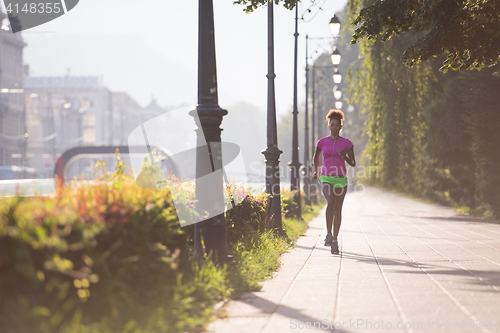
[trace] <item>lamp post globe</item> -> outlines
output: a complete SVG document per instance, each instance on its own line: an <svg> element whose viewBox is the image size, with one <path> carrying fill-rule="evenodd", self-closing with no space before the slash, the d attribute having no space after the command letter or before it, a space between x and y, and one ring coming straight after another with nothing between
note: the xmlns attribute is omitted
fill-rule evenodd
<svg viewBox="0 0 500 333"><path fill-rule="evenodd" d="M334 35L338 35L340 32L340 28L341 24L340 21L336 15L334 14L330 21L329 25L331 34Z"/></svg>
<svg viewBox="0 0 500 333"><path fill-rule="evenodd" d="M342 109L342 102L340 101L335 101L335 109L339 110Z"/></svg>
<svg viewBox="0 0 500 333"><path fill-rule="evenodd" d="M342 96L342 92L341 91L338 87L339 86L335 86L333 89L333 94L336 100L340 100Z"/></svg>
<svg viewBox="0 0 500 333"><path fill-rule="evenodd" d="M333 65L339 65L341 60L341 54L335 46L331 55L331 61Z"/></svg>
<svg viewBox="0 0 500 333"><path fill-rule="evenodd" d="M342 79L342 76L339 70L337 69L335 69L335 71L333 75L333 80L335 84L340 84Z"/></svg>

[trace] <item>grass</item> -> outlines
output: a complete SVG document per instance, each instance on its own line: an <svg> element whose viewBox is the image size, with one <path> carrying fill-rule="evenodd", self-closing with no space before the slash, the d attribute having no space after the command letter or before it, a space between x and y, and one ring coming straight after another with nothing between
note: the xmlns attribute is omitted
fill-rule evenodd
<svg viewBox="0 0 500 333"><path fill-rule="evenodd" d="M305 207L302 215L303 219L287 218L283 218L283 227L286 231L286 237L278 236L269 231L251 237L239 244L239 249L233 248L229 251L234 257L236 264L233 268L229 270L230 284L234 291L233 299L245 292L261 290L261 286L259 283L269 278L280 266L280 255L288 251L294 247L297 239L307 230L309 222L316 216L324 204L320 199L320 203L314 206Z"/></svg>

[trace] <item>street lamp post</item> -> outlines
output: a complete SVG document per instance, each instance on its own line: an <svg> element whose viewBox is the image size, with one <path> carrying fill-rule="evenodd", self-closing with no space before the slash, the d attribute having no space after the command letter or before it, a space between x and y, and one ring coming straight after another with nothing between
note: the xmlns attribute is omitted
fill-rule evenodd
<svg viewBox="0 0 500 333"><path fill-rule="evenodd" d="M289 163L291 176L291 184L290 191L296 191L294 198L294 200L297 204L295 212L296 219L301 219L301 210L300 187L300 178L299 171L301 164L298 158L298 121L297 92L297 84L298 42L298 6L296 3L295 10L295 31L294 35L295 39L294 44L294 80L293 103L293 121L292 144L292 161Z"/></svg>
<svg viewBox="0 0 500 333"><path fill-rule="evenodd" d="M309 145L309 128L308 99L309 85L308 46L309 36L306 34L306 65L305 69L306 73L305 119L304 158L304 183L305 205L311 205L311 184L314 184L316 189L318 188L317 180L312 180L311 175L309 170L310 166ZM291 167L291 187L292 191L300 188L300 179L294 179L296 168L300 166L298 159L298 135L296 130L297 108L297 49L298 27L298 6L296 6L295 27L295 46L294 69L294 94L293 117L293 133L292 156L292 160L289 164ZM315 79L316 66L313 64L312 113L312 141L312 150L314 150L315 144ZM324 38L311 38L312 39L335 39L340 31L340 22L335 13L329 23L330 31L335 36ZM331 57L333 65L338 65L340 61L340 52L334 47ZM298 204L298 214L300 214L300 191L298 191L298 196L296 200ZM320 132L320 120L317 121L318 131L318 137ZM317 203L316 194L312 198L313 203ZM309 8L306 12L310 12Z"/></svg>
<svg viewBox="0 0 500 333"><path fill-rule="evenodd" d="M54 136L51 138L52 144L51 146L52 150L53 164L57 163L56 139L56 132L55 115L54 108L52 104L53 103L52 98L52 91L50 91L49 94L48 98L48 102L50 114L50 120L51 130Z"/></svg>
<svg viewBox="0 0 500 333"><path fill-rule="evenodd" d="M59 109L60 109L61 130L62 138L62 147L61 151L64 152L69 146L67 139L66 132L67 112L67 108L68 110L71 105L72 104L67 103L67 97L65 96Z"/></svg>
<svg viewBox="0 0 500 333"><path fill-rule="evenodd" d="M311 118L312 140L311 144L312 146L310 150L315 151L316 136L315 133L316 114L315 101L316 87L315 83L316 67L314 63L313 62L312 79L312 113ZM317 200L318 192L319 185L317 179L313 179L312 182L314 185L314 195L312 195L312 202L313 204L317 204ZM308 81L306 81L306 92L308 89ZM310 178L310 174L306 175ZM307 59L306 61L306 67L307 65ZM306 105L307 103L307 98L306 100Z"/></svg>
<svg viewBox="0 0 500 333"><path fill-rule="evenodd" d="M268 194L268 209L267 218L268 228L276 231L279 233L283 233L282 223L280 195L280 184L279 157L282 152L278 147L277 142L277 130L275 100L275 86L274 81L275 77L274 68L274 47L273 1L267 1L268 11L268 72L267 76L268 81L267 104L267 148L261 152L265 155L266 171L266 194Z"/></svg>
<svg viewBox="0 0 500 333"><path fill-rule="evenodd" d="M221 131L220 125L223 117L228 112L218 106L214 29L213 6L212 0L199 0L198 67L198 105L190 113L195 119L197 127L196 178L195 194L197 199L196 208L198 212L204 212L216 206L224 203L223 188L223 181L221 177L215 181L206 182L200 178L222 168ZM224 213L195 224L195 255L201 255L200 226L205 246L206 253L212 255L212 260L217 263L227 263L232 261L232 257L228 255L227 246L225 215Z"/></svg>
<svg viewBox="0 0 500 333"><path fill-rule="evenodd" d="M334 64L333 66L317 66L313 65L314 71L317 69L334 69L333 80L335 84L341 83L342 76L339 71L337 67L338 64ZM319 91L320 85L317 86L318 90L317 95L318 102L316 104L315 102L316 95L314 94L316 86L315 77L315 71L313 74L313 113L315 108L315 104L319 106L315 109L321 109L322 105L321 104L321 94ZM342 94L340 90L336 84L332 91L334 96L336 100L335 108L339 110L342 106L339 100ZM317 131L318 139L322 134L320 126L321 119L320 112L316 110L317 118ZM322 80L324 76L322 74L318 79ZM313 135L314 138L314 132Z"/></svg>
<svg viewBox="0 0 500 333"><path fill-rule="evenodd" d="M311 179L311 175L309 170L310 166L309 131L309 117L308 113L309 95L309 87L308 44L308 39L327 39L325 38L310 38L306 34L306 66L305 68L306 74L305 119L305 133L304 146L305 144L304 155L305 170L304 177L304 185L305 203L310 206L311 200L315 204L317 203L316 190L311 197L311 187L318 188L317 180ZM315 151L315 124L318 123L318 137L320 132L320 121L316 121L315 115L316 113L316 81L315 83L316 68L323 68L323 66L317 67L313 62L312 71L312 103L311 126L312 131L311 136L311 150Z"/></svg>
<svg viewBox="0 0 500 333"><path fill-rule="evenodd" d="M305 69L306 77L305 102L305 124L304 133L305 131L304 140L304 195L305 205L311 206L311 195L310 191L311 183L310 170L309 147L309 141L308 106L308 78L309 74L308 61L308 35L306 35L306 65Z"/></svg>
<svg viewBox="0 0 500 333"><path fill-rule="evenodd" d="M23 136L22 141L23 139L22 160L23 174L23 178L26 179L26 170L28 166L27 150L28 148L28 138L27 117L27 112L26 108L27 100L26 102L26 97L23 93Z"/></svg>
<svg viewBox="0 0 500 333"><path fill-rule="evenodd" d="M89 99L86 96L84 99L79 101L78 114L79 140L79 144L81 147L84 143L84 128L83 119L86 113L89 109L90 107L94 105L94 101ZM123 116L120 112L120 143L122 143L123 129Z"/></svg>
<svg viewBox="0 0 500 333"><path fill-rule="evenodd" d="M317 90L317 113L316 111L317 116L317 120L316 124L317 128L317 132L318 140L323 136L323 131L322 122L323 108L321 94L321 89L322 85L318 83ZM320 75L320 79L324 78Z"/></svg>
<svg viewBox="0 0 500 333"><path fill-rule="evenodd" d="M321 85L316 83L316 73L317 69L327 69L336 68L337 62L332 66L316 66L313 62L312 71L312 113L311 117L312 121L312 137L311 148L314 152L315 146L316 138L316 134L319 139L322 135L321 124L321 116L322 112L320 111L322 107L320 89ZM341 92L336 85L333 90L333 94L336 99L340 99L341 96ZM317 179L312 181L312 183L317 190L318 187ZM312 196L313 203L317 203L317 199L315 195ZM308 85L308 81L306 79L306 90L309 89ZM321 81L323 78L323 74L319 78ZM306 71L308 71L307 62L306 63ZM340 57L336 58L340 63ZM340 101L336 101L337 104ZM336 108L339 105L335 105ZM307 128L306 131L307 134Z"/></svg>
<svg viewBox="0 0 500 333"><path fill-rule="evenodd" d="M85 109L79 108L78 111L78 146L82 146L83 144L83 121L82 119L83 115L82 115L85 111Z"/></svg>

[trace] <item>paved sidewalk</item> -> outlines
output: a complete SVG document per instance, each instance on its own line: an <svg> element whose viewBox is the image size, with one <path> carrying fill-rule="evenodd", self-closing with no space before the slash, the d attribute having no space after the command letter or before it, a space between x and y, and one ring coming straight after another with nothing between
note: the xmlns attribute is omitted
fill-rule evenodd
<svg viewBox="0 0 500 333"><path fill-rule="evenodd" d="M345 199L340 240L341 255L331 255L329 247L322 246L325 235L324 209L311 223L306 235L299 238L296 249L282 256L282 266L273 279L264 282L262 291L245 294L242 299L227 304L228 319L216 320L210 327L210 331L218 333L269 332L434 332L500 332L500 225L487 220L457 213L446 207L426 204L377 189L369 188L365 192L348 194Z"/></svg>

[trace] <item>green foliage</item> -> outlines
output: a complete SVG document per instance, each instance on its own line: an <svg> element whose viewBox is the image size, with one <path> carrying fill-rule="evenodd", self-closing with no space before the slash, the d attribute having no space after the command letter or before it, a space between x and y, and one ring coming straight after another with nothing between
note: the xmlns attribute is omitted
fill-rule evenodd
<svg viewBox="0 0 500 333"><path fill-rule="evenodd" d="M443 58L417 64L409 69L399 61L399 56L411 41L423 35L412 26L404 35L386 30L387 35L360 40L361 67L352 69L350 77L350 98L358 102L369 115L366 132L370 139L363 159L367 164L378 168L380 177L371 179L373 184L429 198L435 201L459 207L468 207L471 212L500 217L498 190L500 179L493 170L499 162L497 154L492 154L493 148L500 145L500 137L494 127L500 120L498 110L500 96L496 93L500 87L500 79L494 75L495 67L486 68L479 72L451 72L444 74L440 69ZM349 16L353 19L361 8L372 3L361 0L350 0L348 4L350 9ZM374 3L376 8L394 5L395 1L384 1L384 4ZM407 11L409 7L391 9L395 11ZM411 6L421 6L423 2L417 1ZM437 4L445 1L433 1ZM377 13L384 16L382 11Z"/></svg>
<svg viewBox="0 0 500 333"><path fill-rule="evenodd" d="M285 190L287 195L285 195L281 196L281 203L283 215L286 218L291 218L295 216L295 212L298 208L298 203L294 200L294 196L298 192L296 191L293 192L289 190Z"/></svg>
<svg viewBox="0 0 500 333"><path fill-rule="evenodd" d="M498 63L500 51L500 7L497 0L483 0L479 1L461 0L362 0L350 1L350 8L352 13L359 13L352 23L356 28L352 37L352 44L364 38L371 40L384 41L388 40L403 33L412 32L412 38L406 41L401 52L403 62L410 67L420 62L445 54L447 58L440 69L445 72L449 69L459 70L466 69L479 69L489 65Z"/></svg>
<svg viewBox="0 0 500 333"><path fill-rule="evenodd" d="M264 6L268 2L271 0L237 0L233 2L235 3L234 4L244 5L245 7L244 11L248 13L253 11L259 7ZM294 8L298 1L299 0L274 0L274 2L277 6L281 2L285 8L290 10Z"/></svg>
<svg viewBox="0 0 500 333"><path fill-rule="evenodd" d="M236 265L230 272L229 278L232 284L236 289L236 296L244 292L260 290L259 283L270 276L280 266L279 259L280 255L287 250L288 244L283 237L275 237L271 231L266 231L260 234L254 233L247 236L238 243L234 243L229 246L229 251L235 259Z"/></svg>
<svg viewBox="0 0 500 333"><path fill-rule="evenodd" d="M463 73L451 72L445 75L437 73L439 64L435 64L434 70L437 79L431 87L435 94L426 111L426 118L429 128L426 136L428 140L427 159L428 169L424 177L428 191L426 195L435 201L447 204L467 203L472 207L475 196L475 181L474 177L475 163L469 147L471 136L466 132L467 125L464 120L465 110L461 96L466 84L463 79Z"/></svg>
<svg viewBox="0 0 500 333"><path fill-rule="evenodd" d="M269 231L264 230L260 232L250 231L236 242L229 242L229 251L233 256L235 260L235 266L228 269L228 277L230 284L234 289L234 295L237 296L244 292L261 290L259 282L270 277L280 266L279 256L287 251L293 244L296 239L307 229L307 224L318 212L320 208L324 205L324 201L320 199L320 204L313 206L305 206L302 200L303 214L303 220L298 220L292 217L283 219L283 227L286 231L286 237L276 235ZM281 194L282 202L289 202L293 199L290 192L285 191ZM261 199L257 199L260 206L263 202ZM249 200L256 200L252 198Z"/></svg>
<svg viewBox="0 0 500 333"><path fill-rule="evenodd" d="M108 173L103 162L96 163L99 179L74 186L58 185L55 195L48 197L21 197L5 198L0 201L0 325L3 333L91 332L96 333L113 332L201 332L215 313L212 305L239 293L260 288L258 282L268 277L279 265L279 255L291 246L290 238L275 236L265 230L266 204L265 195L247 197L241 186L231 185L231 193L236 198L246 196L240 205L227 213L229 251L236 259L234 266L218 267L205 257L201 262L191 260L193 239L191 227L180 228L175 212L171 195L167 189L149 190L136 186L131 177L124 174L124 167L118 155L118 165L114 173ZM285 220L285 228L296 238L302 222ZM186 198L193 194L188 188Z"/></svg>
<svg viewBox="0 0 500 333"><path fill-rule="evenodd" d="M367 41L360 45L360 54L363 58L362 67L355 69L355 75L351 75L351 99L355 99L368 114L366 133L369 138L365 153L366 163L379 169L380 178L372 179L375 184L383 185L403 191L421 192L420 183L414 181L424 172L424 154L427 143L426 137L427 125L425 121L423 110L428 103L431 93L428 86L436 79L428 65L422 64L410 69L401 64L398 56L406 43L412 36L404 35L392 39L384 43L377 41Z"/></svg>
<svg viewBox="0 0 500 333"><path fill-rule="evenodd" d="M139 321L151 308L160 306L166 297L172 293L180 269L179 258L188 256L187 237L178 225L172 200L166 191L152 191L141 189L123 174L123 166L119 162L116 173L104 175L93 184L74 186L58 186L56 194L51 197L7 198L2 200L0 215L0 273L0 288L2 292L0 321L5 332L23 332L28 327L40 332L51 332L62 329L76 320L86 323L108 322L110 328L119 330L124 318ZM141 303L143 311L133 308ZM96 167L106 169L101 162Z"/></svg>
<svg viewBox="0 0 500 333"><path fill-rule="evenodd" d="M475 199L470 203L473 209L483 210L484 215L500 217L500 175L497 170L500 163L500 156L497 152L500 145L500 131L497 130L500 123L500 113L498 107L500 103L500 97L498 93L500 89L500 78L492 76L493 69L489 68L477 73L467 73L462 80L468 83L463 87L465 91L461 96L466 110L463 120L466 124L464 131L470 139L468 146L476 167L473 172L466 175L468 179L475 182L475 187L470 188L471 192L476 194Z"/></svg>
<svg viewBox="0 0 500 333"><path fill-rule="evenodd" d="M259 234L265 232L267 227L266 220L266 196L262 194L258 196L251 195L245 196L242 201L241 196L247 193L242 186L233 186L231 191L239 202L241 200L241 201L237 206L226 213L226 227L228 245L238 244L239 242L253 234Z"/></svg>

